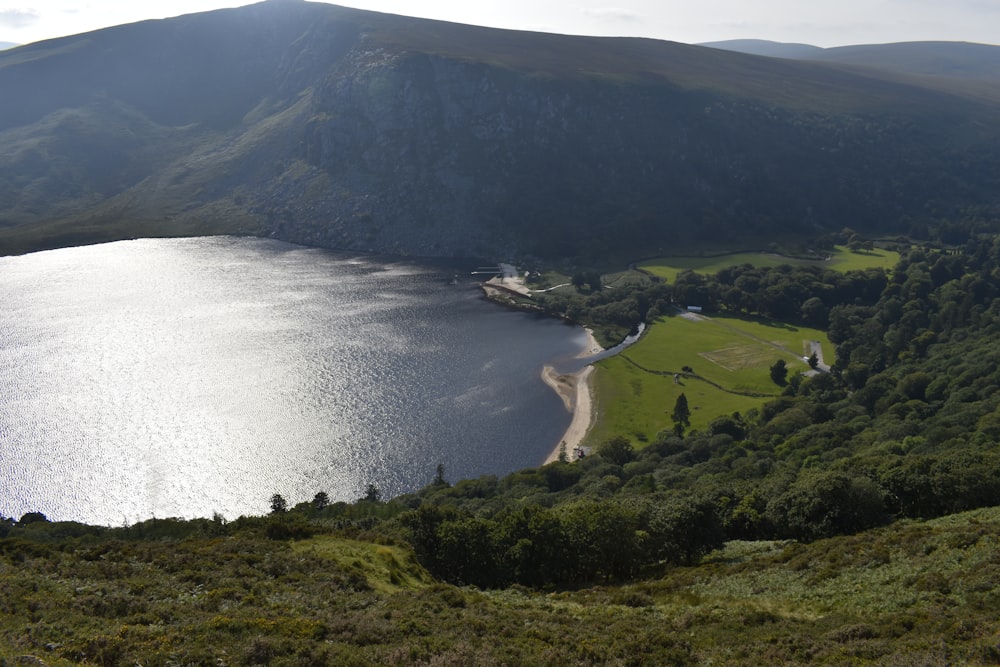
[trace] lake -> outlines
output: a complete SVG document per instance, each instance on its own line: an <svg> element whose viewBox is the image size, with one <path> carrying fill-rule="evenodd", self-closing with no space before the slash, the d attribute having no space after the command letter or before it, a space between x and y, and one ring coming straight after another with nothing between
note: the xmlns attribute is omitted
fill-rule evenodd
<svg viewBox="0 0 1000 667"><path fill-rule="evenodd" d="M423 262L339 253L260 239L208 238L137 240L0 258L0 515L15 517L37 510L53 519L117 526L153 518L266 514L272 493L281 493L291 505L325 491L332 500L356 500L371 482L389 497L430 483L440 462L449 481L539 465L558 442L571 420L560 400L540 379L542 365L572 359L587 343L584 330L550 319L507 310L486 301L469 273L474 264Z"/></svg>

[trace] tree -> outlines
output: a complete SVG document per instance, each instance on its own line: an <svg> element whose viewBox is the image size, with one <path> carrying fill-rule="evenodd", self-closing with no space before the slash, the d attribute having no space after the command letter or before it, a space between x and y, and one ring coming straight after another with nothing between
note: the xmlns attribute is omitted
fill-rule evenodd
<svg viewBox="0 0 1000 667"><path fill-rule="evenodd" d="M505 549L499 548L494 539L497 524L491 520L479 517L468 517L457 520L442 522L437 529L437 549L439 566L448 581L458 584L469 584L481 587L500 587L510 584L507 568L503 567Z"/></svg>
<svg viewBox="0 0 1000 667"><path fill-rule="evenodd" d="M731 416L723 416L715 418L710 422L708 431L711 436L723 434L731 436L735 441L743 441L746 437L746 428L738 412Z"/></svg>
<svg viewBox="0 0 1000 667"><path fill-rule="evenodd" d="M321 510L329 505L329 498L327 493L321 491L317 493L314 497L312 501L312 505L315 510Z"/></svg>
<svg viewBox="0 0 1000 667"><path fill-rule="evenodd" d="M818 366L819 362L818 357L815 351L813 351L808 358L808 363L811 369L815 370Z"/></svg>
<svg viewBox="0 0 1000 667"><path fill-rule="evenodd" d="M807 299L801 306L801 315L806 322L814 326L821 328L827 328L829 312L821 298L813 296Z"/></svg>
<svg viewBox="0 0 1000 667"><path fill-rule="evenodd" d="M639 510L637 506L587 500L564 505L558 509L564 537L565 558L560 565L566 569L559 575L577 583L592 582L600 579L609 580L619 580L633 576L645 563L642 532L639 523Z"/></svg>
<svg viewBox="0 0 1000 667"><path fill-rule="evenodd" d="M442 560L440 532L441 526L446 522L456 521L462 518L454 508L425 504L421 504L417 509L407 512L400 516L400 523L409 530L409 540L421 563L436 576L446 578L447 574L441 567Z"/></svg>
<svg viewBox="0 0 1000 667"><path fill-rule="evenodd" d="M367 486L365 495L363 496L362 500L374 503L380 503L382 500L382 495L380 490L374 483L369 483Z"/></svg>
<svg viewBox="0 0 1000 667"><path fill-rule="evenodd" d="M813 540L839 534L849 534L883 524L889 520L881 491L873 481L866 477L842 471L806 470L801 473L798 478L785 492L769 501L766 510L767 518L778 537L805 540Z"/></svg>
<svg viewBox="0 0 1000 667"><path fill-rule="evenodd" d="M925 400L925 393L927 388L934 378L926 372L922 371L917 371L907 375L900 380L897 385L897 390L910 399L919 400Z"/></svg>
<svg viewBox="0 0 1000 667"><path fill-rule="evenodd" d="M720 517L713 502L707 498L697 499L684 498L651 503L647 510L648 548L653 559L692 565L702 556L715 549L721 547L726 538Z"/></svg>
<svg viewBox="0 0 1000 667"><path fill-rule="evenodd" d="M788 372L786 362L782 359L778 359L770 368L770 377L778 386L785 386Z"/></svg>
<svg viewBox="0 0 1000 667"><path fill-rule="evenodd" d="M433 483L436 486L448 486L448 484L444 477L444 467L443 463L439 463L436 468L436 474Z"/></svg>
<svg viewBox="0 0 1000 667"><path fill-rule="evenodd" d="M277 493L275 493L271 498L270 502L271 512L273 514L279 514L287 511L287 503L283 496Z"/></svg>
<svg viewBox="0 0 1000 667"><path fill-rule="evenodd" d="M690 409L685 394L681 393L676 400L674 408L671 417L674 424L674 430L677 435L681 435L686 427L690 427Z"/></svg>
<svg viewBox="0 0 1000 667"><path fill-rule="evenodd" d="M623 466L633 460L634 456L634 452L632 444L625 436L618 435L600 444L597 449L598 454L609 461L619 466Z"/></svg>

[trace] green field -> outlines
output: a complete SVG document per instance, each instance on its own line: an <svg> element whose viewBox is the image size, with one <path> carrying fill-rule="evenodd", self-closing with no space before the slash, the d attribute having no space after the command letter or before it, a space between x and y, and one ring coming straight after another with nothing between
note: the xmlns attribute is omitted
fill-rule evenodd
<svg viewBox="0 0 1000 667"><path fill-rule="evenodd" d="M794 258L772 253L739 253L700 257L667 257L648 260L639 264L638 267L673 283L680 272L688 270L704 274L713 274L727 267L748 264L757 267L773 267L785 264L795 266L819 266L840 271L861 270L872 268L880 268L891 269L899 260L899 253L877 248L871 251L853 252L842 246L837 246L826 260L814 260Z"/></svg>
<svg viewBox="0 0 1000 667"><path fill-rule="evenodd" d="M660 318L639 342L622 354L599 363L595 384L598 412L596 422L588 437L589 444L597 444L615 435L624 435L640 443L653 439L660 430L672 428L671 413L678 395L684 392L691 410L691 429L704 430L714 418L759 407L782 390L770 379L769 368L780 358L786 361L790 374L810 370L804 358L808 354L807 341L819 341L826 364L833 363L833 347L824 333L816 329L730 317L672 317ZM674 382L673 373L681 373L685 365L693 370L693 376L680 378L679 384Z"/></svg>

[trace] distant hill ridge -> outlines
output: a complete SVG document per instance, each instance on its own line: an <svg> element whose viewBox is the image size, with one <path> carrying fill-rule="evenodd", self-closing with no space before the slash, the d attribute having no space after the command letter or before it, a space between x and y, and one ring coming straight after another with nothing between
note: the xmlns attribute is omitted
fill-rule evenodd
<svg viewBox="0 0 1000 667"><path fill-rule="evenodd" d="M247 233L337 248L420 255L586 257L653 252L698 243L756 244L775 235L812 236L845 227L894 234L964 216L991 224L998 219L995 183L1000 179L1000 92L989 80L950 84L894 72L757 56L651 39L577 37L474 27L293 0L272 0L251 6L126 25L25 46L0 54L0 251L11 252L136 236Z"/></svg>
<svg viewBox="0 0 1000 667"><path fill-rule="evenodd" d="M878 68L899 73L920 76L951 77L965 79L981 79L1000 83L1000 46L995 45L961 42L929 41L846 46L825 48L805 44L786 43L749 39L702 43L703 46L750 54L789 59L836 63Z"/></svg>

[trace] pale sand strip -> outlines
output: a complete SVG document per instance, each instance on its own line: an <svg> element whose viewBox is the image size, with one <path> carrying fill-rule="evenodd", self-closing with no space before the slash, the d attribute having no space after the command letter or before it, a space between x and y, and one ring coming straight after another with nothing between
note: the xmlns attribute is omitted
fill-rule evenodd
<svg viewBox="0 0 1000 667"><path fill-rule="evenodd" d="M546 464L557 461L564 442L567 457L572 461L574 449L580 445L590 428L593 417L590 378L594 368L590 365L575 373L564 375L557 375L553 366L543 366L542 380L555 391L562 400L566 408L573 416L568 429L543 463ZM515 274L493 278L483 283L483 288L488 295L499 290L507 290L530 297L532 292L524 283L524 279ZM581 358L592 356L604 350L589 329L585 328L587 336L587 347L577 356Z"/></svg>
<svg viewBox="0 0 1000 667"><path fill-rule="evenodd" d="M573 416L568 429L544 462L546 464L557 461L564 442L566 455L572 460L572 454L575 448L581 444L591 426L593 414L590 378L594 368L590 365L575 373L564 375L557 375L553 366L545 366L542 371L542 380L558 394L567 410L571 412ZM588 337L588 346L579 356L584 357L593 355L603 350L590 331L586 329Z"/></svg>
<svg viewBox="0 0 1000 667"><path fill-rule="evenodd" d="M558 460L564 442L566 454L571 460L573 450L582 442L591 425L592 411L591 393L589 380L594 368L589 365L579 372L567 375L556 375L552 366L545 366L542 373L542 379L557 392L567 408L573 415L569 428L543 463L547 464Z"/></svg>

